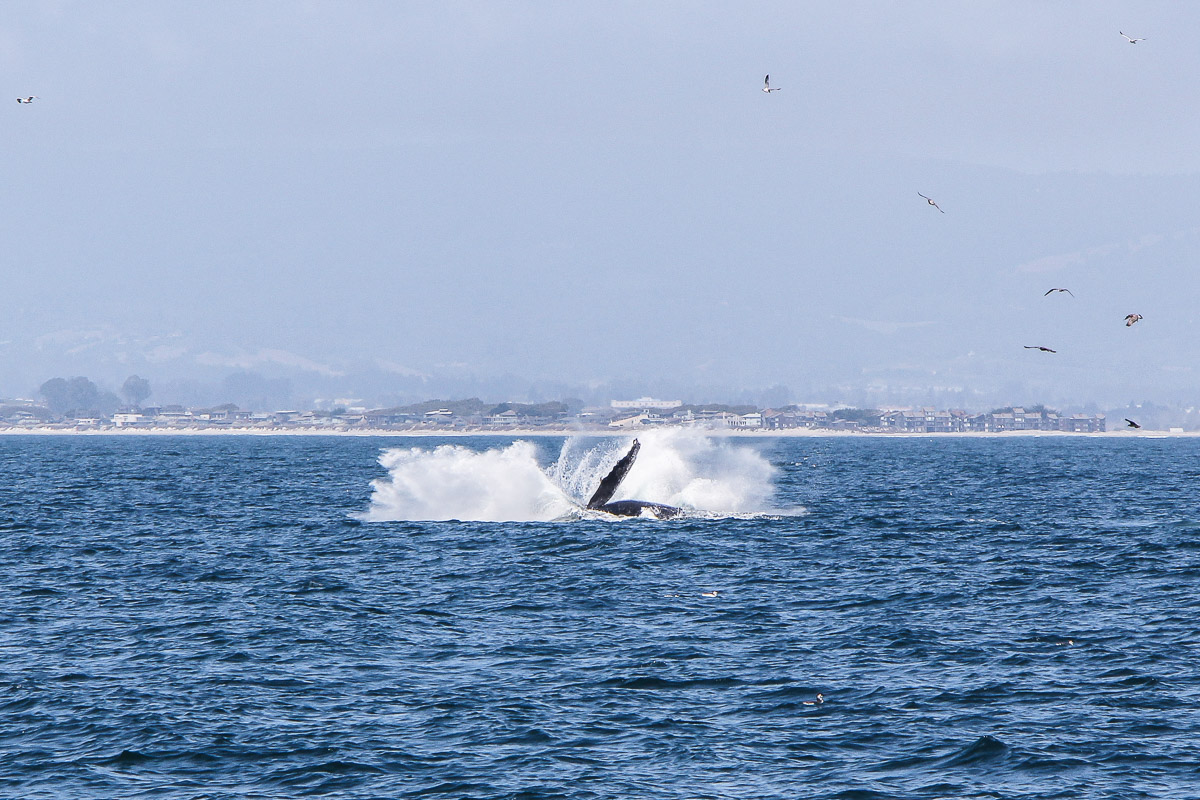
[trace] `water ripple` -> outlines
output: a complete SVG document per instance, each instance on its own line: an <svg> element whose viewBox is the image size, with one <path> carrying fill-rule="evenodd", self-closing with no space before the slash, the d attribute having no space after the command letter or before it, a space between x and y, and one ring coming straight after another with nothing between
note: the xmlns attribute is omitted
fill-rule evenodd
<svg viewBox="0 0 1200 800"><path fill-rule="evenodd" d="M775 468L773 505L806 513L622 524L584 518L554 522L364 522L382 450L415 444L385 439L55 439L8 437L0 442L0 600L0 795L17 797L826 798L1051 798L1192 796L1199 754L1198 595L1200 522L1191 502L1199 444L1191 440L778 440L747 444ZM548 465L561 449L553 440L532 449ZM487 451L496 440L458 440L454 445Z"/></svg>

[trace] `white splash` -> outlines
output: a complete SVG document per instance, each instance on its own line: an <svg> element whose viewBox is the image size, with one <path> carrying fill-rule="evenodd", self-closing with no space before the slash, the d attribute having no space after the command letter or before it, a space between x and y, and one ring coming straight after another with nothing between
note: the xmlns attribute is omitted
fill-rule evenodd
<svg viewBox="0 0 1200 800"><path fill-rule="evenodd" d="M576 506L538 466L535 448L530 442L518 441L505 448L479 452L452 445L439 446L431 451L418 448L385 450L379 461L389 472L389 477L371 482L374 490L365 520L394 520L549 521L564 516Z"/></svg>
<svg viewBox="0 0 1200 800"><path fill-rule="evenodd" d="M614 500L637 499L663 503L710 514L731 515L765 512L774 488L772 482L776 470L757 450L737 445L724 438L714 439L694 429L675 428L654 430L638 435L643 446L632 468L615 496Z"/></svg>
<svg viewBox="0 0 1200 800"><path fill-rule="evenodd" d="M430 449L386 449L379 459L390 475L374 481L370 508L363 518L369 521L404 520L549 521L593 515L582 508L601 479L629 447L631 439L573 438L565 441L556 461L544 469L539 465L535 445L521 440L506 447L477 451L451 444ZM634 499L678 506L697 516L738 516L767 512L775 469L758 451L688 429L639 431L642 449L614 499Z"/></svg>

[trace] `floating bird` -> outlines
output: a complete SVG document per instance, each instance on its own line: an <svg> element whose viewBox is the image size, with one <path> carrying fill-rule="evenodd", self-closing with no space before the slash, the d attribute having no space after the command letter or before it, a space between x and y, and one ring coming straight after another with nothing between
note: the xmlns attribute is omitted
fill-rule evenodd
<svg viewBox="0 0 1200 800"><path fill-rule="evenodd" d="M1134 421L1124 417L1124 421L1128 424L1126 426L1134 429L1139 429L1141 428L1140 424L1139 424Z"/></svg>
<svg viewBox="0 0 1200 800"><path fill-rule="evenodd" d="M20 104L30 104L36 99L40 99L36 96L30 96L23 98L19 97L15 100Z"/></svg>
<svg viewBox="0 0 1200 800"><path fill-rule="evenodd" d="M1064 641L1060 641L1055 643L1056 646L1070 646L1074 644L1074 642L1071 638Z"/></svg>
<svg viewBox="0 0 1200 800"><path fill-rule="evenodd" d="M771 87L769 83L769 74L766 74L764 81L764 86L762 90L764 92L769 93L782 90L780 87Z"/></svg>
<svg viewBox="0 0 1200 800"><path fill-rule="evenodd" d="M926 199L928 204L936 208L941 212L944 213L944 212L933 199L926 196L918 192L918 195L923 198Z"/></svg>
<svg viewBox="0 0 1200 800"><path fill-rule="evenodd" d="M700 595L707 598L714 598L718 596L719 592L717 591L712 591L710 592L705 592Z"/></svg>
<svg viewBox="0 0 1200 800"><path fill-rule="evenodd" d="M1067 288L1052 288L1045 293L1044 296L1047 296L1052 293L1057 292L1065 292L1069 294L1073 297L1073 293Z"/></svg>
<svg viewBox="0 0 1200 800"><path fill-rule="evenodd" d="M809 700L803 701L803 705L813 706L823 704L824 700L823 694L818 692L815 697L815 700Z"/></svg>
<svg viewBox="0 0 1200 800"><path fill-rule="evenodd" d="M1126 328L1127 327L1131 326L1142 319L1143 319L1142 315L1138 314L1130 314L1125 317Z"/></svg>
<svg viewBox="0 0 1200 800"><path fill-rule="evenodd" d="M1125 38L1131 44L1136 44L1137 42L1145 40L1145 37L1133 38L1119 31L1119 34Z"/></svg>
<svg viewBox="0 0 1200 800"><path fill-rule="evenodd" d="M1058 351L1042 346L1022 346L1026 349L1035 349L1044 352L1052 353L1056 353Z"/></svg>

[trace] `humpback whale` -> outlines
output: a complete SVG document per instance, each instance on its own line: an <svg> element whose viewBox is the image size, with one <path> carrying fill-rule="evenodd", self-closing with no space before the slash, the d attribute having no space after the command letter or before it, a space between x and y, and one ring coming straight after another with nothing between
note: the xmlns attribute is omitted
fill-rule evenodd
<svg viewBox="0 0 1200 800"><path fill-rule="evenodd" d="M631 468L640 449L640 444L636 438L630 449L602 480L586 506L590 510L597 510L620 516L642 516L645 511L659 519L666 519L683 515L683 509L667 505L637 500L625 500L612 502L611 499Z"/></svg>

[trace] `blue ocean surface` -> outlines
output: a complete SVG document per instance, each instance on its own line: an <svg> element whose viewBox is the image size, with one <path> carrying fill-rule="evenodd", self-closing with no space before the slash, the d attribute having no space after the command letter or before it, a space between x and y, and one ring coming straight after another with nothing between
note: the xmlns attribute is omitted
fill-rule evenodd
<svg viewBox="0 0 1200 800"><path fill-rule="evenodd" d="M645 443L632 488L693 509L683 520L617 519L571 510L624 443L476 439L292 437L8 437L0 441L0 798L839 798L1186 798L1200 794L1200 440L1140 438L806 438Z"/></svg>

